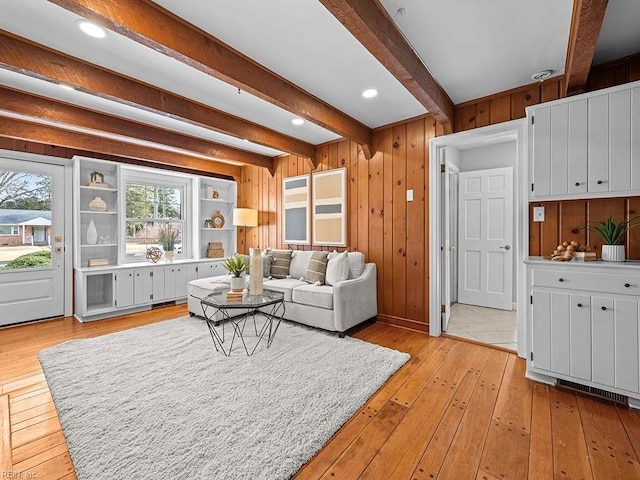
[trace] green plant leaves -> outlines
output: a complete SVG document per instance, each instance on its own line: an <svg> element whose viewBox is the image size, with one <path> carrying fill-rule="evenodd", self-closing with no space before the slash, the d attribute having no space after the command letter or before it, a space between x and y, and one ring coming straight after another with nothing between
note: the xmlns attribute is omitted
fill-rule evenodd
<svg viewBox="0 0 640 480"><path fill-rule="evenodd" d="M627 221L615 222L612 215L605 221L593 221L579 227L578 228L595 232L601 237L606 245L616 245L624 243L625 238L628 231L640 225L640 222L635 222L640 217L636 217Z"/></svg>

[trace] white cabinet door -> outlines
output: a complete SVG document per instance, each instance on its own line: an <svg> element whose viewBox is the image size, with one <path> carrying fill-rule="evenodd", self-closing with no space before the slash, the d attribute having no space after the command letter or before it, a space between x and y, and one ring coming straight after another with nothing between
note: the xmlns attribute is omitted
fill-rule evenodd
<svg viewBox="0 0 640 480"><path fill-rule="evenodd" d="M166 298L165 293L165 269L161 267L159 268L154 268L152 272L152 288L153 302L155 303L163 301Z"/></svg>
<svg viewBox="0 0 640 480"><path fill-rule="evenodd" d="M592 375L591 368L592 361L591 356L592 343L591 336L591 298L586 295L581 295L571 294L570 323L570 336L569 340L570 352L570 375L579 379L590 380Z"/></svg>
<svg viewBox="0 0 640 480"><path fill-rule="evenodd" d="M535 111L533 129L533 182L534 186L532 196L536 197L539 196L550 195L551 191L551 108L541 108Z"/></svg>
<svg viewBox="0 0 640 480"><path fill-rule="evenodd" d="M176 296L176 284L175 277L176 267L165 267L164 270L165 279L164 284L164 298L168 300L174 299Z"/></svg>
<svg viewBox="0 0 640 480"><path fill-rule="evenodd" d="M151 302L152 292L152 278L150 269L139 269L134 271L134 301L135 305L143 305Z"/></svg>
<svg viewBox="0 0 640 480"><path fill-rule="evenodd" d="M198 268L198 278L207 278L215 276L224 275L226 272L222 266L220 262L210 262L206 263L201 263Z"/></svg>
<svg viewBox="0 0 640 480"><path fill-rule="evenodd" d="M613 298L607 297L599 297L593 296L591 301L592 305L592 333L593 337L592 350L592 381L605 385L614 385L615 381L615 347Z"/></svg>
<svg viewBox="0 0 640 480"><path fill-rule="evenodd" d="M609 95L609 152L608 156L609 162L609 191L625 191L631 189L631 90L623 90Z"/></svg>
<svg viewBox="0 0 640 480"><path fill-rule="evenodd" d="M561 104L551 108L551 167L550 171L551 193L553 195L568 194L568 149L569 133L568 129L569 125L568 110L569 104Z"/></svg>
<svg viewBox="0 0 640 480"><path fill-rule="evenodd" d="M531 360L534 368L549 371L551 371L551 293L546 291L534 290L532 292L533 301L532 310L532 337Z"/></svg>
<svg viewBox="0 0 640 480"><path fill-rule="evenodd" d="M195 264L191 264L193 265L185 265L184 267L186 275L186 283L188 284L190 281L195 280L198 278L199 268L199 266Z"/></svg>
<svg viewBox="0 0 640 480"><path fill-rule="evenodd" d="M588 192L604 192L609 191L609 96L605 94L588 99Z"/></svg>
<svg viewBox="0 0 640 480"><path fill-rule="evenodd" d="M569 137L568 144L568 192L571 194L587 193L587 139L588 135L587 116L587 99L575 101L568 104L568 133Z"/></svg>
<svg viewBox="0 0 640 480"><path fill-rule="evenodd" d="M571 308L570 303L571 298L569 293L559 293L553 292L551 296L551 371L567 375L570 374L570 315Z"/></svg>
<svg viewBox="0 0 640 480"><path fill-rule="evenodd" d="M176 268L174 274L175 290L175 298L187 298L187 266L182 265L182 266Z"/></svg>
<svg viewBox="0 0 640 480"><path fill-rule="evenodd" d="M636 301L624 300L616 300L614 305L615 325L615 387L636 392L640 392L639 364L638 313L638 304Z"/></svg>
<svg viewBox="0 0 640 480"><path fill-rule="evenodd" d="M632 189L636 190L640 190L640 107L640 87L632 89L631 96L631 122L634 128L632 129L631 136L631 165Z"/></svg>
<svg viewBox="0 0 640 480"><path fill-rule="evenodd" d="M116 294L115 304L116 308L122 308L132 306L134 302L134 291L133 270L123 270L117 272L115 276Z"/></svg>

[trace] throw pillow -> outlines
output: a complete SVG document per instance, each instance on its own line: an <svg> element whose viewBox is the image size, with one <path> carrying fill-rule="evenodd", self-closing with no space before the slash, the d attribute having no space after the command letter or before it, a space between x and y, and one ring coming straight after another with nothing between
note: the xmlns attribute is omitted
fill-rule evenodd
<svg viewBox="0 0 640 480"><path fill-rule="evenodd" d="M261 253L263 264L263 277L266 278L270 276L271 274L271 266L273 258L268 252L268 249L266 249Z"/></svg>
<svg viewBox="0 0 640 480"><path fill-rule="evenodd" d="M292 251L290 250L278 250L270 249L268 252L272 259L270 269L270 276L276 279L281 279L286 278L289 274L289 269L291 261Z"/></svg>
<svg viewBox="0 0 640 480"><path fill-rule="evenodd" d="M347 280L349 273L349 264L348 253L345 251L341 253L333 256L328 261L325 282L328 285L334 285L338 282Z"/></svg>
<svg viewBox="0 0 640 480"><path fill-rule="evenodd" d="M328 260L326 251L313 251L306 271L305 280L310 283L324 284Z"/></svg>

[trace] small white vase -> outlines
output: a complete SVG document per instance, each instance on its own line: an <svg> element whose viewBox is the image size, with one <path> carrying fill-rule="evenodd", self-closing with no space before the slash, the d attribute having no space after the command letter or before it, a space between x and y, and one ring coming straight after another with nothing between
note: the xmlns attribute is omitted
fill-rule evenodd
<svg viewBox="0 0 640 480"><path fill-rule="evenodd" d="M174 258L174 251L172 250L170 251L166 251L164 252L165 260L168 262L172 262Z"/></svg>
<svg viewBox="0 0 640 480"><path fill-rule="evenodd" d="M96 196L89 204L89 210L94 211L106 211L107 209L107 205L105 201L103 200L98 196Z"/></svg>
<svg viewBox="0 0 640 480"><path fill-rule="evenodd" d="M249 290L251 295L261 295L263 292L263 263L260 248L250 248L250 279Z"/></svg>
<svg viewBox="0 0 640 480"><path fill-rule="evenodd" d="M603 261L616 262L621 262L625 260L625 245L603 245L601 257Z"/></svg>
<svg viewBox="0 0 640 480"><path fill-rule="evenodd" d="M230 281L230 285L231 291L237 292L241 292L244 290L245 284L245 278L243 277L231 277Z"/></svg>
<svg viewBox="0 0 640 480"><path fill-rule="evenodd" d="M87 231L86 238L87 244L92 245L96 245L98 236L96 227L93 219L91 219L88 226Z"/></svg>

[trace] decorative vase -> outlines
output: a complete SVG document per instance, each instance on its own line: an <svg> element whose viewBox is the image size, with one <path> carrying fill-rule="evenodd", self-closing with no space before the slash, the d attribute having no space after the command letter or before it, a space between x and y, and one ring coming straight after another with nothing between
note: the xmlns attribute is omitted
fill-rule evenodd
<svg viewBox="0 0 640 480"><path fill-rule="evenodd" d="M105 201L103 200L98 196L96 196L89 204L89 210L94 211L106 211L107 209L107 205Z"/></svg>
<svg viewBox="0 0 640 480"><path fill-rule="evenodd" d="M616 262L621 262L625 260L625 245L603 245L601 257L603 261Z"/></svg>
<svg viewBox="0 0 640 480"><path fill-rule="evenodd" d="M172 262L174 258L174 251L172 250L170 251L165 251L165 258L167 262Z"/></svg>
<svg viewBox="0 0 640 480"><path fill-rule="evenodd" d="M261 295L263 292L263 262L260 248L250 248L250 279L249 290L251 295Z"/></svg>
<svg viewBox="0 0 640 480"><path fill-rule="evenodd" d="M237 277L233 276L235 277L231 277L230 284L231 291L236 292L241 292L244 290L245 282L245 278L243 277Z"/></svg>
<svg viewBox="0 0 640 480"><path fill-rule="evenodd" d="M86 238L87 244L92 245L96 245L97 243L98 235L96 227L93 219L91 219L88 226L87 231Z"/></svg>

